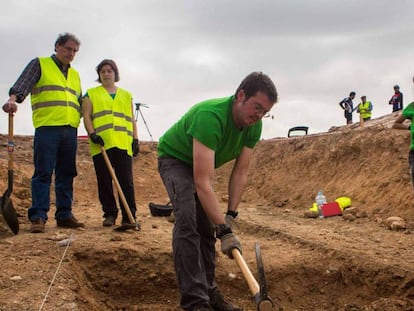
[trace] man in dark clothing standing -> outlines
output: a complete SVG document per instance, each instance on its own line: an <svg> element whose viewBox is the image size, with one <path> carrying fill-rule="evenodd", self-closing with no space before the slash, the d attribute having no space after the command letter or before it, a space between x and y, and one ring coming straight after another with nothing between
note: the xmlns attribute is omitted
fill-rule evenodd
<svg viewBox="0 0 414 311"><path fill-rule="evenodd" d="M392 112L403 110L403 95L400 91L399 89L399 85L395 85L393 88L395 93L391 98L389 101L389 105L392 105L393 109Z"/></svg>
<svg viewBox="0 0 414 311"><path fill-rule="evenodd" d="M355 109L353 107L353 101L352 101L355 97L356 93L352 91L351 93L350 91L349 97L344 98L341 102L339 102L340 107L344 110L344 115L346 119L346 123L348 124L352 124L352 114Z"/></svg>

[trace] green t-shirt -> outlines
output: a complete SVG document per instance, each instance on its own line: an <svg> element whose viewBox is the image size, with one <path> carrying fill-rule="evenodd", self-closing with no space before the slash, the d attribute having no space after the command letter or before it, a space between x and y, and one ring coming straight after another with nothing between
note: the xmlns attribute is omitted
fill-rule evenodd
<svg viewBox="0 0 414 311"><path fill-rule="evenodd" d="M209 148L215 151L215 168L219 167L227 162L237 158L244 146L252 148L256 145L261 136L262 124L261 120L252 126L244 128L241 130L237 129L234 123L232 115L232 105L234 96L222 98L213 99L201 102L195 105L159 139L158 150L159 157L174 157L192 166L193 160L193 137Z"/></svg>
<svg viewBox="0 0 414 311"><path fill-rule="evenodd" d="M403 110L402 114L404 117L413 121L414 113L414 102L412 102ZM414 127L412 124L411 126L411 142L410 149L414 150Z"/></svg>

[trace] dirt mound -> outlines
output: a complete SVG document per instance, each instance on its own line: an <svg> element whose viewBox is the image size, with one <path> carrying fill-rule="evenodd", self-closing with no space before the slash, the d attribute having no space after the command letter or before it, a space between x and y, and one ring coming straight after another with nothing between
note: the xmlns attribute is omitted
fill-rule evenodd
<svg viewBox="0 0 414 311"><path fill-rule="evenodd" d="M250 177L240 209L240 215L236 230L242 242L244 258L252 271L256 271L254 248L256 241L261 245L270 297L284 310L414 310L414 262L413 235L414 223L413 192L408 167L409 132L389 129L397 114L394 114L368 122L360 129L357 124L333 128L327 133L261 141L255 151L250 170ZM78 154L78 176L75 180L74 210L76 217L85 222L87 227L83 230L62 230L55 227L53 203L45 234L29 234L26 214L31 202L30 179L33 172L32 157L32 136L16 136L15 141L15 165L12 201L19 214L20 232L16 236L0 221L0 253L2 260L2 273L0 277L0 310L179 310L179 294L175 279L171 249L171 235L173 224L163 217L151 217L148 207L148 202L167 203L168 199L157 171L156 143L143 141L140 156L134 160L134 174L141 231L121 233L102 227L102 213L97 196L96 179L86 140L80 139ZM236 264L218 252L217 265L217 280L223 294L247 310L255 310L255 305L242 274ZM349 196L359 213L352 219L346 220L341 216L322 219L307 219L302 214L312 205L316 192L322 188L329 202L340 196ZM217 170L215 186L225 211L227 182L231 167L230 163ZM407 224L407 230L390 231L384 221L391 216L403 217ZM7 152L3 149L0 161L0 189L7 189ZM69 238L74 241L68 246L59 246L57 242ZM7 136L0 136L3 145L7 144Z"/></svg>

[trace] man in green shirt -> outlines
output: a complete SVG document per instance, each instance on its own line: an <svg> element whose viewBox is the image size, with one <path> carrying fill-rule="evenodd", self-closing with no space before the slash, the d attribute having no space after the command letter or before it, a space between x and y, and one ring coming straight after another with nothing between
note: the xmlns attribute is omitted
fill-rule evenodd
<svg viewBox="0 0 414 311"><path fill-rule="evenodd" d="M408 159L411 175L413 187L414 185L414 128L412 125L414 114L414 102L412 102L403 110L401 115L396 119L393 125L393 128L397 129L410 130L411 134L411 141L409 155ZM411 121L409 125L403 123L407 119ZM413 83L414 81L414 76L413 78Z"/></svg>
<svg viewBox="0 0 414 311"><path fill-rule="evenodd" d="M255 146L260 139L262 127L262 119L270 110L277 101L277 91L271 79L261 72L253 72L243 80L233 96L200 102L194 106L160 138L158 148L158 169L174 208L175 222L173 234L173 252L175 268L181 295L181 307L185 310L219 310L228 311L241 309L227 302L220 293L215 282L215 246L216 238L221 240L221 251L233 260L232 249L236 248L241 251L241 244L232 231L231 223L237 215L237 210L247 179L249 163ZM218 200L213 188L214 172L216 168L233 159L235 160L228 187L229 194L228 209L225 216L221 211Z"/></svg>

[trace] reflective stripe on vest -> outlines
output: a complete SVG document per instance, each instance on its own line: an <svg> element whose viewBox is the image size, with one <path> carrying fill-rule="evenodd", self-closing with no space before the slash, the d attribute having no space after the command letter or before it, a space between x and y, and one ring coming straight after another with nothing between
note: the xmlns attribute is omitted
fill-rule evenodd
<svg viewBox="0 0 414 311"><path fill-rule="evenodd" d="M79 75L73 68L69 68L66 78L51 57L39 58L41 72L41 76L39 80L35 85L31 92L32 118L35 129L42 126L56 126L69 125L75 128L79 126L81 114L81 109L78 99L81 93L81 85Z"/></svg>
<svg viewBox="0 0 414 311"><path fill-rule="evenodd" d="M87 91L90 100L92 104L92 123L96 133L100 135L104 141L106 150L115 147L122 150L126 150L129 155L132 156L133 125L132 108L132 96L128 91L118 88L113 99L103 86L98 86ZM101 153L100 146L90 141L90 150L92 156Z"/></svg>

